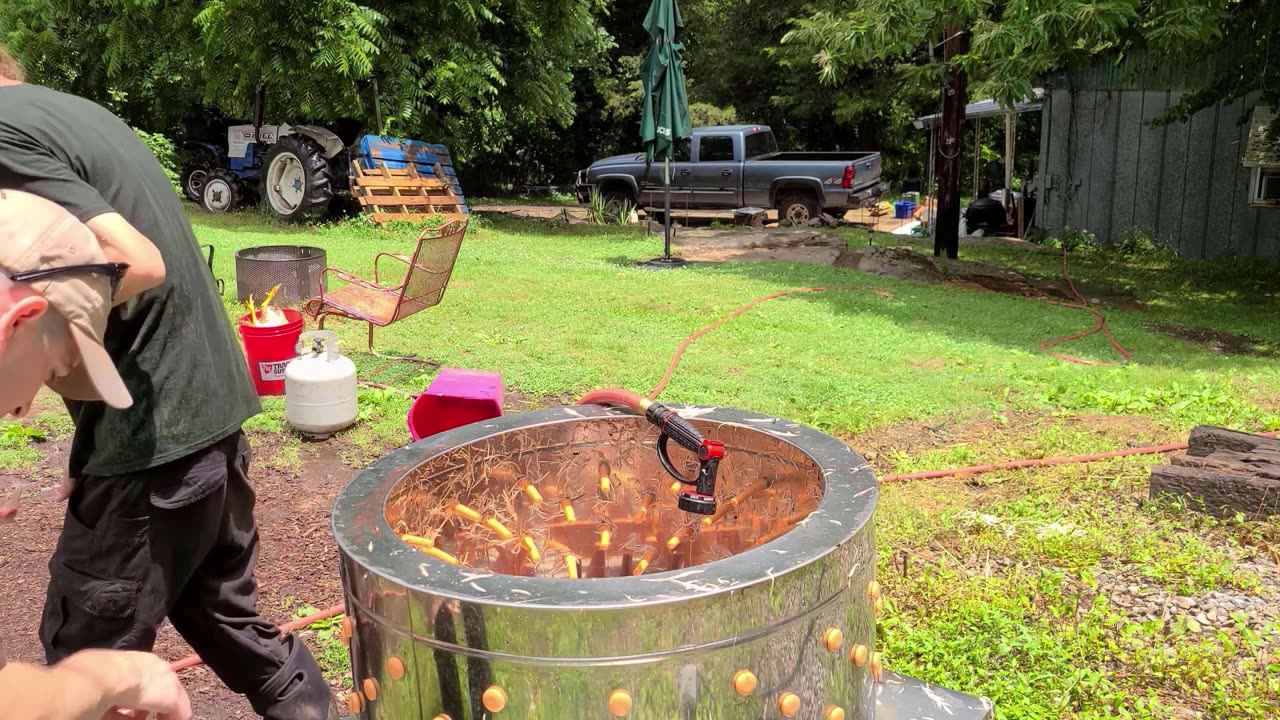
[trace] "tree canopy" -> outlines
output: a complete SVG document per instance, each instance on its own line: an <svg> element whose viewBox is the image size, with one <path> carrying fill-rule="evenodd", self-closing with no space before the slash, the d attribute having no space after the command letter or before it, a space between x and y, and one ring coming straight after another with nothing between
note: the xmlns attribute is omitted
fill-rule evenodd
<svg viewBox="0 0 1280 720"><path fill-rule="evenodd" d="M104 102L137 124L154 129L170 129L191 106L209 105L241 118L249 113L258 84L267 87L267 115L272 121L329 120L347 116L371 122L373 113L372 80L378 83L382 110L390 131L430 138L448 137L464 157L485 148L501 148L522 123L568 124L574 116L573 71L596 64L609 43L596 21L602 0L437 0L427 3L386 0L311 0L283 3L272 0L112 0L92 9L75 0L9 0L0 6L0 36L27 65L32 79ZM95 10L101 17L86 23Z"/></svg>
<svg viewBox="0 0 1280 720"><path fill-rule="evenodd" d="M102 102L141 130L174 134L185 111L208 105L235 117L248 118L258 84L267 88L269 122L324 122L346 117L374 125L374 81L388 132L452 145L470 188L567 183L574 171L600 156L639 149L639 62L648 47L642 24L648 1L594 0L304 0L288 3L266 0L3 0L0 4L0 37L27 66L31 80ZM1145 48L1150 57L1213 58L1218 76L1203 92L1189 94L1174 114L1261 89L1276 95L1280 58L1279 0L743 0L683 0L688 90L695 124L762 122L773 126L783 147L802 150L875 149L885 151L889 180L909 175L922 158L925 135L911 127L911 118L935 110L945 68L939 59L945 25L952 21L971 32L971 49L953 61L969 75L972 93L1009 101L1026 96L1049 70Z"/></svg>
<svg viewBox="0 0 1280 720"><path fill-rule="evenodd" d="M850 68L896 62L906 75L934 79L938 88L943 73L957 68L967 74L972 94L995 98L1007 106L1030 96L1033 86L1051 71L1109 55L1117 56L1141 44L1162 50L1209 43L1220 36L1220 25L1232 0L858 0L839 10L815 12L796 21L786 40L811 50L821 78L832 82ZM970 50L953 57L950 68L942 65L939 50L948 26L970 34Z"/></svg>

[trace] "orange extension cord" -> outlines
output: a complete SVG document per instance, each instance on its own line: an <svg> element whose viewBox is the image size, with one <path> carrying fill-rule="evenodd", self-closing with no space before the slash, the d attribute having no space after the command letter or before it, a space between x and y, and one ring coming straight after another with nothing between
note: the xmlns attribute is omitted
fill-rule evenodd
<svg viewBox="0 0 1280 720"><path fill-rule="evenodd" d="M1049 354L1068 362L1097 366L1112 366L1126 364L1131 354L1114 339L1101 312L1089 306L1086 299L1079 293L1067 272L1067 257L1065 247L1062 254L1062 273L1077 303L1040 300L1049 304L1086 311L1094 315L1097 321L1092 329L1065 337L1048 340L1039 346ZM932 479L1010 469L1090 462L1121 457L1161 453L1186 449L1187 445L1182 443L1088 455L1020 460L1002 463L887 476L880 478L881 483L920 479ZM654 400L667 386L673 377L687 349L701 337L732 319L765 302L790 295L843 290L867 290L866 286L848 285L811 287L782 291L754 299L687 337L676 350L663 377L648 395L647 400ZM1057 344L1094 335L1101 332L1125 360L1121 363L1105 363L1057 353L1047 348ZM611 388L589 392L578 404L617 402L638 410L641 402L637 393ZM343 605L337 605L279 626L281 633L288 633L346 612ZM193 654L170 664L177 672L203 663L197 655ZM1266 433L1273 438L1280 433Z"/></svg>

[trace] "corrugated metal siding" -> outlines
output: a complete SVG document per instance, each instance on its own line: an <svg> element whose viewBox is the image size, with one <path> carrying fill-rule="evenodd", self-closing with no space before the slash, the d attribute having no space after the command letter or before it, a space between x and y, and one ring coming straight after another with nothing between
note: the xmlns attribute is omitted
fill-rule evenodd
<svg viewBox="0 0 1280 720"><path fill-rule="evenodd" d="M1157 58L1153 59L1146 53L1136 52L1117 62L1103 62L1068 72L1072 87L1082 90L1130 90L1134 89L1188 91L1210 84L1215 76L1215 62L1200 63L1190 66ZM1223 58L1222 67L1229 67L1230 58Z"/></svg>
<svg viewBox="0 0 1280 720"><path fill-rule="evenodd" d="M1185 257L1214 257L1226 255L1280 257L1280 209L1249 207L1250 170L1241 164L1249 129L1246 115L1257 101L1253 97L1205 109L1187 121L1156 127L1145 125L1186 93L1166 88L1081 89L1065 83L1048 91L1042 121L1040 221L1045 228L1056 233L1067 227L1086 229L1105 241L1130 228L1138 228L1162 238Z"/></svg>

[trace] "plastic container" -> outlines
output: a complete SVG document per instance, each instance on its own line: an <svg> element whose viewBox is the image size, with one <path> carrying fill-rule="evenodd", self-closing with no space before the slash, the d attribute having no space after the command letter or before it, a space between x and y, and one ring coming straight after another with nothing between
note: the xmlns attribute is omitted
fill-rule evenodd
<svg viewBox="0 0 1280 720"><path fill-rule="evenodd" d="M356 421L358 413L357 390L357 371L354 362L338 353L339 341L337 334L331 331L312 331L302 333L296 347L296 359L288 365L285 373L286 417L288 424L303 434L313 436L326 436L350 426Z"/></svg>
<svg viewBox="0 0 1280 720"><path fill-rule="evenodd" d="M244 346L250 374L258 396L277 396L285 394L285 375L288 364L296 357L296 347L303 328L303 316L299 311L285 308L283 312L287 320L284 324L271 327L258 327L250 324L250 315L246 313L238 320L238 327Z"/></svg>
<svg viewBox="0 0 1280 720"><path fill-rule="evenodd" d="M500 373L452 368L443 368L425 392L414 401L407 416L407 424L412 440L416 442L432 435L469 424L499 417L503 415L504 382Z"/></svg>
<svg viewBox="0 0 1280 720"><path fill-rule="evenodd" d="M895 219L907 219L911 218L915 208L915 202L908 200L894 202L894 215Z"/></svg>

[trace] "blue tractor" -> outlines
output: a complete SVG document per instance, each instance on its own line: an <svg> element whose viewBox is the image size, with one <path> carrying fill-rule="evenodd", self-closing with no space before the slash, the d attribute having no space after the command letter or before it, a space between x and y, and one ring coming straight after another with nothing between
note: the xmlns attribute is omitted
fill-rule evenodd
<svg viewBox="0 0 1280 720"><path fill-rule="evenodd" d="M229 212L259 196L276 216L287 221L308 221L327 217L360 192L354 187L352 161L364 169L412 167L419 176L439 178L452 188L464 213L466 209L447 147L439 145L359 133L360 123L352 120L337 121L330 128L316 125L268 125L261 122L262 93L255 104L255 123L231 120L207 111L186 118L181 185L185 195L211 213Z"/></svg>

